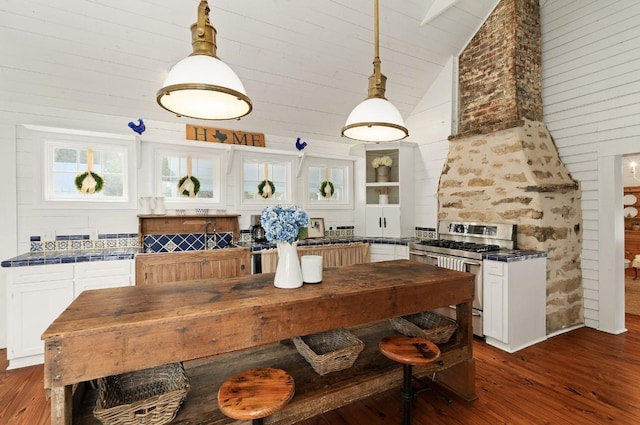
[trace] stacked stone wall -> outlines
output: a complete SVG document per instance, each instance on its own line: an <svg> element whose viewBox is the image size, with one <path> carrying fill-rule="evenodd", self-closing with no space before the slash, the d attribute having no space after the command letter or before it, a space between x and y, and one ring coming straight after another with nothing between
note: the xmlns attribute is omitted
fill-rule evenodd
<svg viewBox="0 0 640 425"><path fill-rule="evenodd" d="M583 323L583 292L581 282L580 254L582 245L581 191L577 182L572 179L560 159L554 143L544 123L525 120L523 126L484 135L480 135L451 141L451 148L442 173L438 190L439 208L439 219L483 223L508 223L517 225L517 248L547 251L547 331L552 332L567 327Z"/></svg>

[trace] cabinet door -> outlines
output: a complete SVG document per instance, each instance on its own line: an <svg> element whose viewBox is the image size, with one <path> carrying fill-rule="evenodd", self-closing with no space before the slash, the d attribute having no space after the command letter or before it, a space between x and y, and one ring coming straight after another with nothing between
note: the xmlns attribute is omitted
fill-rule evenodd
<svg viewBox="0 0 640 425"><path fill-rule="evenodd" d="M365 223L366 227L366 236L373 237L383 237L382 207L369 206L366 210L366 219Z"/></svg>
<svg viewBox="0 0 640 425"><path fill-rule="evenodd" d="M400 221L400 208L397 206L384 207L368 206L366 210L366 236L375 237L400 237L401 230Z"/></svg>
<svg viewBox="0 0 640 425"><path fill-rule="evenodd" d="M483 286L483 330L485 335L496 339L501 342L508 343L508 339L507 324L505 319L506 285L505 278L502 274L497 272L497 268L493 269L491 261L484 261ZM491 273L494 269L496 273Z"/></svg>
<svg viewBox="0 0 640 425"><path fill-rule="evenodd" d="M35 355L42 355L44 351L44 345L40 337L45 330L73 300L73 279L48 282L12 285L7 298L8 304L7 314L10 319L8 329L8 350L7 357L11 359Z"/></svg>
<svg viewBox="0 0 640 425"><path fill-rule="evenodd" d="M160 253L138 254L135 258L136 279L135 284L140 285L153 284L171 282L186 280L193 280L202 278L202 266L203 258L195 252L173 253Z"/></svg>
<svg viewBox="0 0 640 425"><path fill-rule="evenodd" d="M202 264L202 278L221 278L241 276L250 274L250 251L247 249L237 249L231 249L203 251L204 260Z"/></svg>

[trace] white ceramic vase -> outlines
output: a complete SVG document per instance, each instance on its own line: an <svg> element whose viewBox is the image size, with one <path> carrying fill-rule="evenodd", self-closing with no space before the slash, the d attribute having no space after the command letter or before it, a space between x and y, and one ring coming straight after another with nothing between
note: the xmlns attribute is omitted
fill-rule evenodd
<svg viewBox="0 0 640 425"><path fill-rule="evenodd" d="M387 194L379 194L379 204L388 204L389 202L389 195Z"/></svg>
<svg viewBox="0 0 640 425"><path fill-rule="evenodd" d="M275 287L289 289L301 287L303 283L301 267L297 253L297 241L292 243L280 242L277 243L278 260L275 273L274 284Z"/></svg>

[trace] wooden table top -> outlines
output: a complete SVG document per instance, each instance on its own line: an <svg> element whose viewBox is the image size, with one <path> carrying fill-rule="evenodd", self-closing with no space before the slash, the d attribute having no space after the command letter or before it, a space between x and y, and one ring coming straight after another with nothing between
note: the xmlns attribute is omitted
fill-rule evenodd
<svg viewBox="0 0 640 425"><path fill-rule="evenodd" d="M406 259L325 269L322 283L294 289L278 289L273 286L273 274L261 274L232 278L84 291L48 328L42 335L45 345L45 387L68 385L100 377L173 362L205 357L275 342L296 336L367 323L453 304L471 303L474 295L474 277L470 274L434 267Z"/></svg>

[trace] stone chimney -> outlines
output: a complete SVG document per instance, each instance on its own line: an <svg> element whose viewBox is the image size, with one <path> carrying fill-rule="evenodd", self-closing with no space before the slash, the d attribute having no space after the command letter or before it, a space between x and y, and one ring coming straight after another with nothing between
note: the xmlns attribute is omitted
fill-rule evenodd
<svg viewBox="0 0 640 425"><path fill-rule="evenodd" d="M517 248L547 251L547 333L583 323L583 293L580 260L582 241L581 191L578 182L572 179L561 160L552 138L543 122L541 88L541 49L538 0L502 0L459 58L459 133L450 137L450 149L440 180L438 191L440 220L459 220L484 223L512 223L517 225Z"/></svg>

